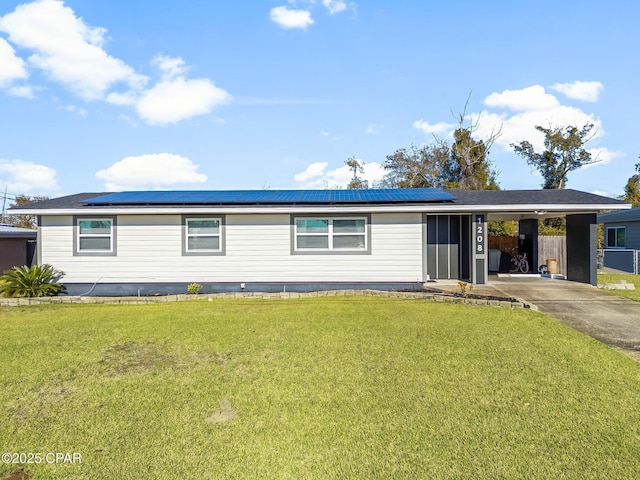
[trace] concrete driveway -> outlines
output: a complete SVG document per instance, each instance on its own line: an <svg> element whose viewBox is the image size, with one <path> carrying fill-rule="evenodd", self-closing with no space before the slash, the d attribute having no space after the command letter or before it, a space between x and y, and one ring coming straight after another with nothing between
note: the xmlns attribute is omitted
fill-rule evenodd
<svg viewBox="0 0 640 480"><path fill-rule="evenodd" d="M540 278L495 277L491 275L488 286L479 286L473 291L482 294L498 294L510 297L514 297L535 305L541 311L576 329L613 347L624 350L636 359L640 360L640 303L623 298L589 285L563 280Z"/></svg>

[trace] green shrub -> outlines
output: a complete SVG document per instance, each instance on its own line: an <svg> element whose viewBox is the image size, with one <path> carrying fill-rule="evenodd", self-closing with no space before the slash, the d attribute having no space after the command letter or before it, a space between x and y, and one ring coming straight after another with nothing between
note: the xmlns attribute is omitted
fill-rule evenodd
<svg viewBox="0 0 640 480"><path fill-rule="evenodd" d="M203 287L202 285L196 282L192 282L194 283L189 284L187 288L187 292L190 294L198 294L201 290Z"/></svg>
<svg viewBox="0 0 640 480"><path fill-rule="evenodd" d="M0 277L0 296L9 297L36 297L53 296L66 291L64 284L57 282L65 273L55 269L49 264L30 266L16 266L9 270L5 270L4 275Z"/></svg>

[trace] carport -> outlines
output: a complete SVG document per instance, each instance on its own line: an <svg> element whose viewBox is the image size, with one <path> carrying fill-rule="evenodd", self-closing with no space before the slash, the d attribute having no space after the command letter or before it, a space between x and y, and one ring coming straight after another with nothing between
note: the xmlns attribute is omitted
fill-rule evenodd
<svg viewBox="0 0 640 480"><path fill-rule="evenodd" d="M489 276L489 259L487 222L494 220L518 221L520 237L523 244L529 246L528 254L531 271L537 272L540 261L538 254L538 219L564 217L566 221L567 280L597 285L597 215L604 212L631 208L629 204L607 197L569 189L551 190L479 191L454 189L449 191L456 199L447 205L433 206L442 210L427 214L426 227L427 250L425 256L426 272L432 279L447 278L467 279L475 284L487 284Z"/></svg>

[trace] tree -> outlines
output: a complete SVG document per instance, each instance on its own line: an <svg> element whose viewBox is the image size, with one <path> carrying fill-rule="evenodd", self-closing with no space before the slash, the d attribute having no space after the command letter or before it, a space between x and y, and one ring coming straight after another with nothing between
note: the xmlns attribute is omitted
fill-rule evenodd
<svg viewBox="0 0 640 480"><path fill-rule="evenodd" d="M574 126L544 128L540 126L534 127L545 135L544 145L546 149L541 153L537 153L531 143L527 141L523 141L518 144L510 144L516 154L526 159L527 163L538 170L543 176L543 189L562 189L566 187L568 173L589 164L598 162L599 158L593 158L590 152L584 149L584 144L594 137L591 133L594 124L586 124L580 129Z"/></svg>
<svg viewBox="0 0 640 480"><path fill-rule="evenodd" d="M29 229L37 229L37 216L33 215L14 215L6 217L7 222L17 227ZM17 195L14 201L11 205L11 207L19 207L31 203L46 200L50 197L44 196L39 196Z"/></svg>
<svg viewBox="0 0 640 480"><path fill-rule="evenodd" d="M427 187L456 188L480 190L485 189L499 189L495 173L488 158L490 148L501 133L501 129L493 130L486 140L478 140L474 138L479 128L479 118L474 119L466 114L470 98L470 94L461 113L454 116L459 124L453 134L453 143L441 138L434 137L435 143L419 148L413 145L408 149L399 149L388 157L383 167L389 171L384 180L384 184L391 187L406 188Z"/></svg>
<svg viewBox="0 0 640 480"><path fill-rule="evenodd" d="M636 173L630 177L624 189L625 194L620 198L629 203L634 207L640 206L640 163L637 163L635 166Z"/></svg>
<svg viewBox="0 0 640 480"><path fill-rule="evenodd" d="M498 185L496 179L496 173L492 169L488 157L489 149L499 134L492 133L491 137L486 141L473 139L473 132L477 127L477 123L468 127L462 127L463 117L461 116L459 127L453 133L454 141L451 147L451 160L448 165L450 170L446 172L448 186L471 190L498 190Z"/></svg>
<svg viewBox="0 0 640 480"><path fill-rule="evenodd" d="M442 141L437 144L432 144L419 147L412 145L408 148L397 149L393 154L387 156L383 167L387 172L381 184L391 188L418 188L441 187L445 186L442 172L448 169L448 164L450 160L450 146Z"/></svg>
<svg viewBox="0 0 640 480"><path fill-rule="evenodd" d="M356 159L355 157L351 157L345 161L345 163L353 173L353 177L347 187L349 189L368 189L368 181L363 179L357 175L364 173L364 166L366 163L362 160Z"/></svg>
<svg viewBox="0 0 640 480"><path fill-rule="evenodd" d="M466 113L471 95L470 93L465 103L462 113L457 115L458 126L453 135L454 140L451 146L451 160L448 164L449 170L444 172L447 177L447 183L450 188L454 187L472 190L495 190L499 189L496 179L496 173L492 168L488 157L490 149L501 134L501 127L497 130L492 130L486 140L476 140L475 137L479 128L479 117L466 123L468 117Z"/></svg>

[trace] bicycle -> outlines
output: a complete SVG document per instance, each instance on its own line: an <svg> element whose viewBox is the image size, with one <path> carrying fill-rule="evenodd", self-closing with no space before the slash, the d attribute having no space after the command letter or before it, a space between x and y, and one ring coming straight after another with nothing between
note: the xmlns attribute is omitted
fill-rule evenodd
<svg viewBox="0 0 640 480"><path fill-rule="evenodd" d="M517 249L514 249L510 252L512 257L511 260L511 267L512 265L511 271L525 273L529 272L529 264L527 258L527 253L519 254L517 253Z"/></svg>

